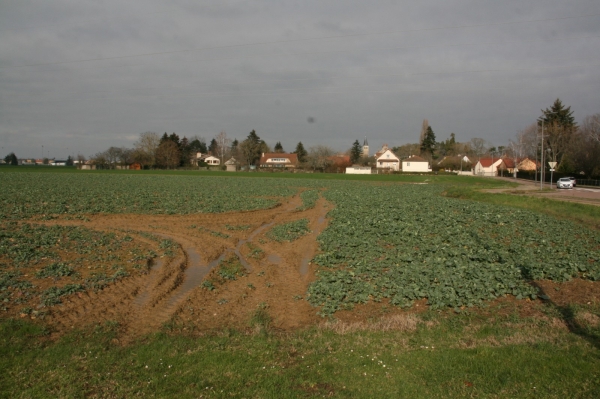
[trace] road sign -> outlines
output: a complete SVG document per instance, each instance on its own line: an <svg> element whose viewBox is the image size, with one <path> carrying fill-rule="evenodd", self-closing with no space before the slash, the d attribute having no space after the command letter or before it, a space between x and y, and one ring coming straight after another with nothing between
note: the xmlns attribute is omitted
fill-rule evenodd
<svg viewBox="0 0 600 399"><path fill-rule="evenodd" d="M548 162L548 163L550 167L551 168L555 168L555 167L557 163L558 162Z"/></svg>
<svg viewBox="0 0 600 399"><path fill-rule="evenodd" d="M556 170L553 168L551 168L550 171L553 172Z"/></svg>

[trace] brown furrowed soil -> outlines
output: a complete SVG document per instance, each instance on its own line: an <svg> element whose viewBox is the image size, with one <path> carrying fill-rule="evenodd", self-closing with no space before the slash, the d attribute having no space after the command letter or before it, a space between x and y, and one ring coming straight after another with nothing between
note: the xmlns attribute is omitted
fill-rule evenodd
<svg viewBox="0 0 600 399"><path fill-rule="evenodd" d="M324 319L317 315L318 309L310 305L305 298L308 286L315 278L315 266L309 263L318 250L317 236L327 225L326 215L332 206L322 196L312 209L298 210L302 203L300 195L282 200L281 206L265 210L216 214L174 215L89 215L83 220L58 219L42 222L46 225L81 226L90 230L131 236L134 240L123 247L126 252L135 245L158 252L159 242L168 238L177 244L171 255L148 259L148 270L134 273L100 289L89 289L62 297L62 303L43 308L43 320L37 317L37 322L46 324L53 338L59 337L72 330L107 324L118 325L120 343L125 343L170 325L190 333L200 333L227 328L250 331L258 330L251 325L253 320L264 326L266 322L271 329L286 331L323 323ZM523 315L543 315L543 307L547 302L561 307L570 304L597 304L600 299L600 283L576 279L562 284L545 281L535 282L549 300L519 301L511 297L500 298L489 305L496 312L517 312ZM335 316L339 323L356 328L377 325L376 320L392 319L402 314L423 312L429 308L423 298L407 310L389 304L388 300L355 306L353 310L338 311ZM291 242L279 242L269 238L268 233L274 226L306 218L311 232ZM240 273L223 277L221 263L237 263ZM23 276L44 290L51 281L32 278L36 271L32 270ZM20 315L16 307L0 317L14 317ZM80 278L88 278L89 263L85 263ZM53 281L63 286L71 280L63 278ZM24 305L34 306L40 304L37 297ZM20 316L35 318L31 313ZM484 313L489 310L473 310Z"/></svg>
<svg viewBox="0 0 600 399"><path fill-rule="evenodd" d="M44 320L53 335L57 337L70 330L108 323L118 323L122 342L160 329L163 325L174 321L196 331L224 328L246 329L256 309L264 309L270 315L270 327L286 330L313 324L321 319L316 313L316 309L303 300L309 283L314 279L314 269L310 262L318 247L316 237L326 226L326 215L331 207L322 197L312 209L301 211L297 209L302 203L299 196L293 196L274 209L216 214L178 215L91 215L87 221L53 220L44 224L76 225L99 231L125 231L136 239L155 247L159 244L149 239L147 232L160 239L169 238L180 246L173 256L149 260L150 266L148 273L125 278L101 290L76 293L63 298L63 304L52 306ZM271 227L299 219L308 219L311 232L292 242L276 242L265 235ZM232 258L244 266L244 272L234 280L225 280L218 277L219 262ZM208 279L215 282L212 291L202 284Z"/></svg>

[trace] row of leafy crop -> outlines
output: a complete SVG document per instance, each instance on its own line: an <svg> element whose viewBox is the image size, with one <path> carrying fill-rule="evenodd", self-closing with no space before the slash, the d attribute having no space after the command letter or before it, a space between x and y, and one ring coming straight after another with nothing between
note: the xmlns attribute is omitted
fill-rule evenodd
<svg viewBox="0 0 600 399"><path fill-rule="evenodd" d="M4 312L13 311L19 306L32 307L53 305L61 302L61 297L74 292L89 289L98 290L128 275L135 269L143 273L147 268L147 259L158 255L153 250L135 241L132 236L124 232L101 232L75 226L49 226L24 223L9 222L0 224L0 304ZM158 250L167 254L168 250L159 246Z"/></svg>
<svg viewBox="0 0 600 399"><path fill-rule="evenodd" d="M278 242L290 242L294 241L304 235L310 233L310 230L308 224L309 223L308 219L300 219L298 220L278 225L274 227L267 232L267 237Z"/></svg>
<svg viewBox="0 0 600 399"><path fill-rule="evenodd" d="M302 192L301 192L300 196L302 201L302 205L297 208L301 211L305 210L312 209L315 205L319 198L319 191L317 190L306 190Z"/></svg>
<svg viewBox="0 0 600 399"><path fill-rule="evenodd" d="M37 215L48 218L58 215L79 215L87 213L133 213L166 214L215 213L231 211L240 211L271 208L279 203L276 198L294 195L296 189L289 187L290 182L283 179L257 179L187 176L95 174L77 173L52 174L44 173L16 173L6 172L0 174L0 219L20 219Z"/></svg>
<svg viewBox="0 0 600 399"><path fill-rule="evenodd" d="M371 186L367 191L359 184L348 184L330 188L324 195L337 206L328 214L331 219L328 227L318 238L322 251L314 260L320 267L317 280L309 286L308 300L325 315L371 300L379 301L387 297L392 304L408 307L417 299L426 298L433 308L470 306L507 294L535 298L539 292L528 282L541 279L565 281L575 277L600 280L600 235L570 222L522 210L442 197L440 186L407 185Z"/></svg>

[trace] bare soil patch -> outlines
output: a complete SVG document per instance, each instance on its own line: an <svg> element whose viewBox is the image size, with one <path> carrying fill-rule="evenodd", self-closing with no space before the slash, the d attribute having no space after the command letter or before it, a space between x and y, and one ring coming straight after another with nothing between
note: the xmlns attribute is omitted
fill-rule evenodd
<svg viewBox="0 0 600 399"><path fill-rule="evenodd" d="M153 259L149 273L126 278L102 290L81 292L65 297L62 304L49 308L49 315L43 322L48 324L55 337L75 328L82 328L94 324L119 323L123 342L159 329L166 323L183 324L185 329L202 331L227 327L239 329L249 328L249 321L256 309L266 309L272 320L271 327L284 330L293 329L316 323L320 320L313 308L304 299L308 284L314 279L314 266L309 262L317 251L316 237L327 225L326 215L331 206L321 197L314 208L302 211L296 210L301 204L300 196L293 196L274 209L216 214L178 215L89 215L86 220L52 220L44 224L76 225L95 230L125 232L143 242L158 245L147 237L169 238L179 246L173 256ZM266 234L272 226L299 219L308 219L311 232L292 242L281 243L268 239ZM216 274L221 260L229 256L237 257L245 267L243 276L217 284L212 291L201 284Z"/></svg>
<svg viewBox="0 0 600 399"><path fill-rule="evenodd" d="M47 324L54 338L71 330L102 324L118 324L120 330L119 341L126 342L157 330L166 325L173 325L189 333L199 333L226 328L252 331L250 321L259 310L268 313L271 328L284 331L327 323L305 299L308 285L315 279L315 266L309 262L318 251L317 235L328 225L326 216L332 205L321 197L314 208L300 211L301 198L297 195L284 200L276 209L215 214L175 215L89 215L83 220L58 219L44 222L49 225L82 226L92 230L128 234L147 247L158 246L157 239L169 238L178 244L172 256L151 259L147 273L130 276L97 291L90 290L65 296L62 304L48 308L48 317L38 322ZM340 331L402 329L414 328L411 314L427 311L428 307L424 298L407 310L391 305L386 301L368 303L335 313ZM561 284L544 280L537 284L555 305L578 304L597 304L600 300L600 283L575 279ZM522 316L543 316L541 300L517 300L511 296L496 300L476 312L505 313L517 312ZM273 226L307 218L311 232L292 242L278 242L268 238L267 233ZM243 273L230 280L219 275L219 263L230 258L243 266ZM589 317L588 324L598 323L596 319Z"/></svg>

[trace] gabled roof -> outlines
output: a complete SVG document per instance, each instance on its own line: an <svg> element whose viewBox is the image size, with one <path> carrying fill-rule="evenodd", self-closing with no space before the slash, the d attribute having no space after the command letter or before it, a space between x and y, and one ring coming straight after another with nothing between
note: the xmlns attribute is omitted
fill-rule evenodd
<svg viewBox="0 0 600 399"><path fill-rule="evenodd" d="M375 157L378 162L398 162L399 158L390 150L386 148L386 150L382 152L381 151L375 154ZM388 158L381 158L387 153L389 153L390 157Z"/></svg>
<svg viewBox="0 0 600 399"><path fill-rule="evenodd" d="M351 165L350 159L350 155L341 154L337 154L339 155L334 155L329 157L329 158L335 166L347 166Z"/></svg>
<svg viewBox="0 0 600 399"><path fill-rule="evenodd" d="M386 144L384 144L381 149L377 152L374 154L375 158L379 158L382 155L389 150L388 145Z"/></svg>
<svg viewBox="0 0 600 399"><path fill-rule="evenodd" d="M513 159L507 158L502 158L503 161L506 167L510 169L515 168L515 163Z"/></svg>
<svg viewBox="0 0 600 399"><path fill-rule="evenodd" d="M464 164L472 162L465 156L459 156L461 155L457 156L446 156L440 160L437 164L440 165L449 163L453 163L460 164L462 160L463 165ZM467 158L467 160L464 159Z"/></svg>
<svg viewBox="0 0 600 399"><path fill-rule="evenodd" d="M412 155L414 156L412 156L402 161L405 162L428 162L427 160L421 157Z"/></svg>
<svg viewBox="0 0 600 399"><path fill-rule="evenodd" d="M498 161L502 161L502 159L501 158L483 158L479 159L479 163L480 163L482 167L491 167L494 163L495 165Z"/></svg>
<svg viewBox="0 0 600 399"><path fill-rule="evenodd" d="M290 163L294 164L298 164L298 159L297 154L293 153L263 153L261 158L259 162L260 164L264 164L268 162L266 161L271 158L284 158L288 159Z"/></svg>

